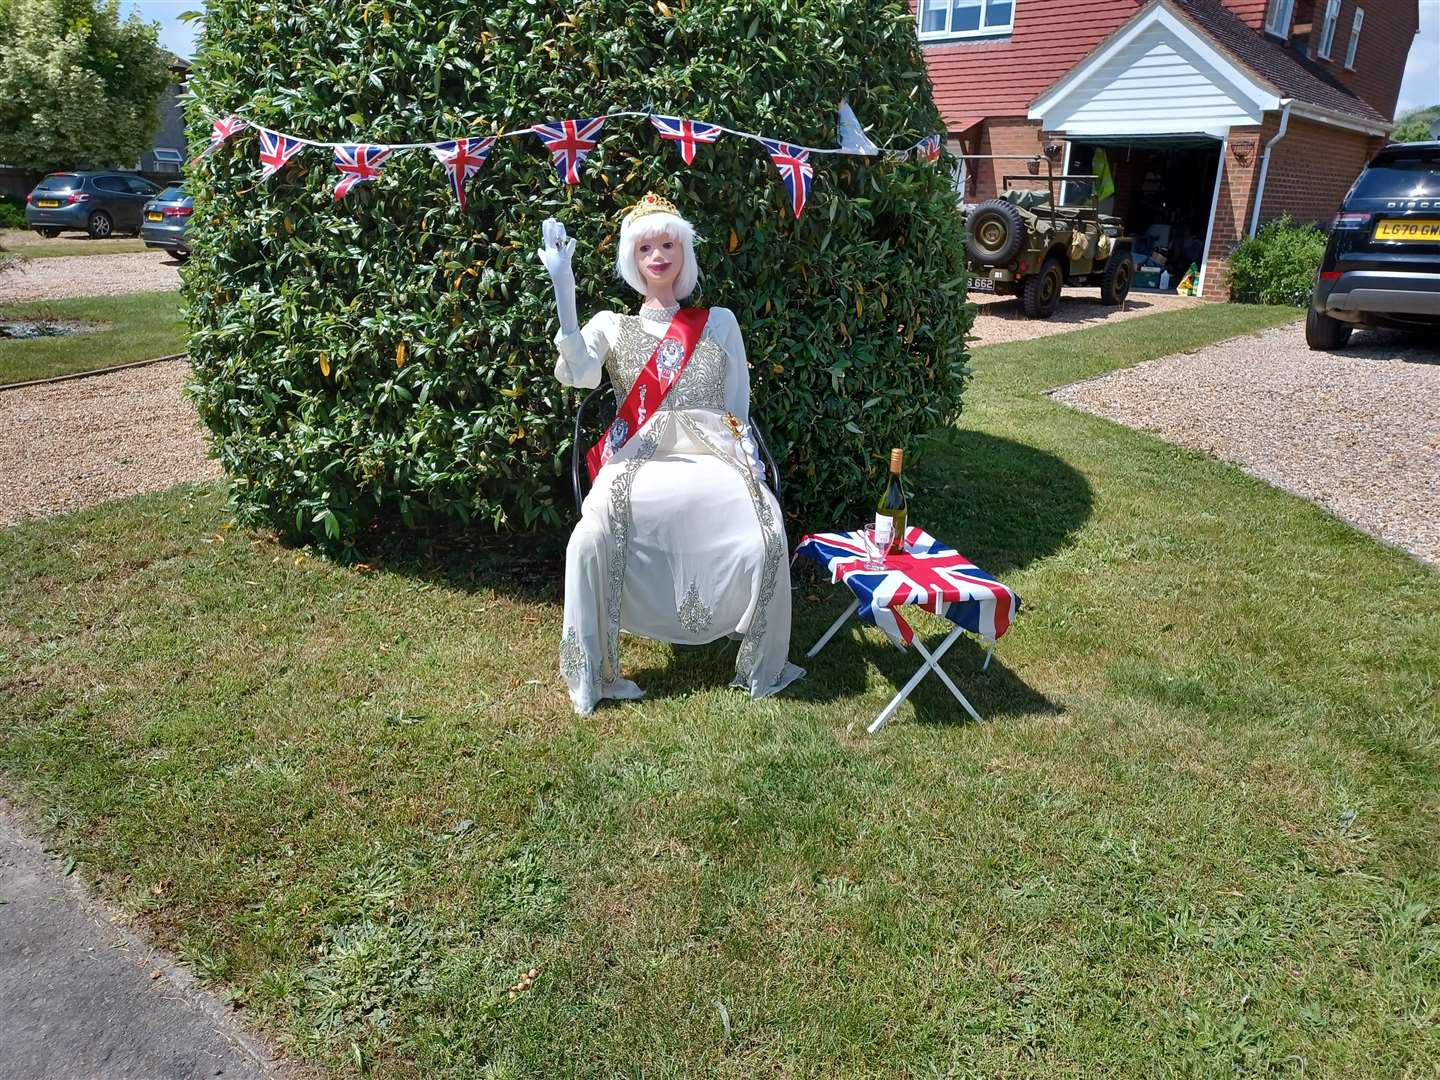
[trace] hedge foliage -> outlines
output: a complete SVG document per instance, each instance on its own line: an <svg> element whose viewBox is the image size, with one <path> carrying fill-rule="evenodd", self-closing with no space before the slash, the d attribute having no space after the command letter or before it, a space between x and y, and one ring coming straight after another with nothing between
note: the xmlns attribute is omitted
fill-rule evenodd
<svg viewBox="0 0 1440 1080"><path fill-rule="evenodd" d="M1296 225L1287 215L1264 224L1254 237L1246 237L1233 250L1227 263L1231 301L1308 307L1311 299L1316 275L1322 261L1327 241L1326 234L1315 225Z"/></svg>
<svg viewBox="0 0 1440 1080"><path fill-rule="evenodd" d="M563 186L536 138L501 140L460 209L429 152L395 154L382 177L335 204L329 151L307 149L278 176L259 185L254 133L244 132L194 170L194 253L184 276L193 327L194 398L229 476L241 519L343 549L372 527L478 522L500 530L565 525L570 517L567 453L576 395L553 380L555 314L548 279L535 256L544 217L556 215L576 239L581 316L604 307L633 310L639 299L612 273L619 214L649 189L670 197L697 226L703 280L694 302L734 308L746 335L757 414L786 473L786 510L803 522L848 522L875 497L885 453L958 414L966 375L963 231L943 166L816 155L813 195L801 221L793 220L778 176L759 144L730 137L701 150L692 169L639 118L611 119L576 188ZM307 5L211 0L196 50L189 121L192 145L201 145L212 115L238 110L259 123L317 141L403 142L514 129L537 121L636 109L683 115L819 146L836 145L836 104L846 96L878 142L900 146L940 128L909 8L903 0L693 0L669 5L628 0L500 0L484 5L425 0L359 4L330 0Z"/></svg>

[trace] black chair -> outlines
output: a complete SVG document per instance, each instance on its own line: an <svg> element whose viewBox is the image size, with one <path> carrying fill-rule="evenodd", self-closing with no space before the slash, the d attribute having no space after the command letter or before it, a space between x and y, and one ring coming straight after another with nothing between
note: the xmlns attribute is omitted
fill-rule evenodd
<svg viewBox="0 0 1440 1080"><path fill-rule="evenodd" d="M599 386L586 394L578 408L574 424L571 455L571 478L577 517L581 512L584 498L591 486L585 460L588 451L614 419L617 409L612 384L606 371ZM776 461L760 428L752 416L750 420L750 428L769 478L769 485L778 502L782 501L780 473Z"/></svg>

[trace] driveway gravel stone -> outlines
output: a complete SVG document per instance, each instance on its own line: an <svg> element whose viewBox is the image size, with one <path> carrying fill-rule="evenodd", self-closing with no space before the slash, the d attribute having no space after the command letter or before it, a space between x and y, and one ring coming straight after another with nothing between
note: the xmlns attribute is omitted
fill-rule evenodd
<svg viewBox="0 0 1440 1080"><path fill-rule="evenodd" d="M1030 319L1025 316L1019 299L971 292L969 298L979 309L970 337L971 346L1032 339L1204 303L1199 298L1182 297L1172 293L1132 292L1120 308L1100 303L1100 288L1075 288L1065 287L1058 311L1049 319Z"/></svg>
<svg viewBox="0 0 1440 1080"><path fill-rule="evenodd" d="M0 302L24 302L177 290L180 286L179 264L160 251L61 257L28 260L15 269L0 275Z"/></svg>
<svg viewBox="0 0 1440 1080"><path fill-rule="evenodd" d="M192 405L181 394L191 371L186 360L178 360L52 384L0 391L0 526L180 484L209 481L220 476L218 464L207 457L207 446Z"/></svg>
<svg viewBox="0 0 1440 1080"><path fill-rule="evenodd" d="M1440 566L1440 340L1385 333L1356 333L1349 348L1333 353L1310 352L1304 342L1302 324L1297 322L1187 353L1168 356L1052 391L1052 396L1075 407L1232 461L1257 477L1313 501L1362 530Z"/></svg>

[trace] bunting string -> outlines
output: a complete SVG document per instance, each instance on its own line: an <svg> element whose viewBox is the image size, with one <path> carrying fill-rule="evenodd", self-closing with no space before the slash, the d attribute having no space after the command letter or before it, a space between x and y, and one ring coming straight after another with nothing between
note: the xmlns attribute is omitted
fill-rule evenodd
<svg viewBox="0 0 1440 1080"><path fill-rule="evenodd" d="M620 111L586 119L568 118L544 122L486 137L393 144L360 144L311 140L275 131L235 113L214 120L208 145L190 161L193 165L213 153L235 134L252 128L258 136L262 181L274 176L304 147L329 148L340 177L333 195L337 202L359 185L378 178L394 152L428 150L444 168L460 206L466 207L465 184L486 163L498 139L536 136L551 155L558 177L567 184L579 184L585 158L600 146L602 128L610 119L635 117L648 120L660 138L674 143L686 167L692 166L700 147L716 143L724 134L760 143L779 173L795 217L799 219L808 201L814 177L812 154L881 157L887 160L935 162L941 154L941 136L933 133L903 148L881 148L869 140L846 102L840 103L840 147L809 147L711 123L646 112Z"/></svg>

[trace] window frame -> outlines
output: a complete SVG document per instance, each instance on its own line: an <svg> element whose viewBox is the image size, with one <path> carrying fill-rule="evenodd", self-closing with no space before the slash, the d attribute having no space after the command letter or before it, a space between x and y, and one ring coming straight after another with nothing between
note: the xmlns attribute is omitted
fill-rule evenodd
<svg viewBox="0 0 1440 1080"><path fill-rule="evenodd" d="M1341 0L1327 0L1326 7L1322 20L1320 40L1317 46L1316 55L1321 59L1332 60L1334 41L1337 34L1342 4Z"/></svg>
<svg viewBox="0 0 1440 1080"><path fill-rule="evenodd" d="M917 37L922 43L1008 36L1014 32L1015 10L1021 0L969 0L980 9L979 25L974 29L962 30L950 29L957 0L946 0L946 29L927 31L923 29L927 0L918 0L916 7L916 21ZM1010 8L1010 21L1002 26L989 26L986 21L991 5L1009 4Z"/></svg>
<svg viewBox="0 0 1440 1080"><path fill-rule="evenodd" d="M1355 70L1359 42L1365 16L1365 8L1357 6L1354 11L1352 19L1352 25L1347 45L1346 54L1343 67L1347 70Z"/></svg>
<svg viewBox="0 0 1440 1080"><path fill-rule="evenodd" d="M1293 24L1294 14L1294 0L1268 0L1264 25L1265 33L1288 41ZM1283 20L1279 17L1283 12Z"/></svg>
<svg viewBox="0 0 1440 1080"><path fill-rule="evenodd" d="M185 159L180 150L172 147L154 147L151 152L156 161L168 164L182 165Z"/></svg>

